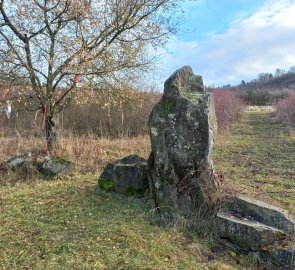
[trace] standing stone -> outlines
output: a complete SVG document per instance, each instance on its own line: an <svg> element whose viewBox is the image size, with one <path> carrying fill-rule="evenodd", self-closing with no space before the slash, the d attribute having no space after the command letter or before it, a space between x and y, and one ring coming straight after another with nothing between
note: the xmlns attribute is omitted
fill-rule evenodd
<svg viewBox="0 0 295 270"><path fill-rule="evenodd" d="M149 120L152 152L149 159L149 183L152 197L156 208L161 216L174 219L178 214L188 216L198 211L207 209L217 188L213 176L213 167L211 157L211 151L214 136L217 130L217 125L214 108L213 99L210 93L206 93L204 89L202 77L194 74L189 66L185 66L171 75L165 83L163 97L156 105L152 111Z"/></svg>

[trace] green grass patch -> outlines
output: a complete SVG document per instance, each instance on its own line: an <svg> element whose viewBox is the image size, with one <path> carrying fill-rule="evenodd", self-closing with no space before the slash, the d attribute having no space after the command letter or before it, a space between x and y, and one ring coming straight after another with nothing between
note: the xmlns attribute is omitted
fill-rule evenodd
<svg viewBox="0 0 295 270"><path fill-rule="evenodd" d="M282 125L276 122L272 112L258 111L246 112L242 121L233 128L227 133L219 135L214 146L213 158L215 167L218 172L223 172L227 180L236 187L240 187L243 192L248 193L254 197L266 199L275 204L284 208L294 214L295 211L295 132L288 130Z"/></svg>
<svg viewBox="0 0 295 270"><path fill-rule="evenodd" d="M96 188L98 178L92 175L84 176L77 175L70 178L65 178L49 182L37 182L30 184L20 184L13 187L0 187L0 244L1 258L0 269L131 269L236 269L234 268L215 268L220 267L228 267L223 263L217 262L207 263L200 254L196 254L188 248L190 242L182 232L158 227L151 222L149 208L138 199L105 193Z"/></svg>

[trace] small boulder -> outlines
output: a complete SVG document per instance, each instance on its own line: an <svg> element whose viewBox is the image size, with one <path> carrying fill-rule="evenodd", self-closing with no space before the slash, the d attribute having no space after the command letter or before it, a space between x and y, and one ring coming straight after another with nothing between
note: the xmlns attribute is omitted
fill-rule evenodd
<svg viewBox="0 0 295 270"><path fill-rule="evenodd" d="M272 205L254 199L243 195L238 195L230 202L224 205L222 210L217 215L217 230L220 237L227 239L240 248L250 251L257 251L263 261L271 266L271 269L282 269L281 267L287 267L285 269L293 269L295 264L294 256L295 252L295 248L293 240L294 236L294 231L295 223L291 216L285 211Z"/></svg>
<svg viewBox="0 0 295 270"><path fill-rule="evenodd" d="M17 167L19 167L29 162L31 155L31 153L27 153L22 155L16 156L8 160L5 164L9 169L13 169Z"/></svg>
<svg viewBox="0 0 295 270"><path fill-rule="evenodd" d="M32 156L30 152L21 155L15 156L11 158L7 161L1 164L0 165L0 173L6 174L12 172L13 172L13 176L9 177L8 178L10 183L19 181L30 180L35 179L35 178L40 176L37 165L33 160ZM6 183L6 180L3 182Z"/></svg>
<svg viewBox="0 0 295 270"><path fill-rule="evenodd" d="M47 157L45 161L40 164L39 169L41 173L45 176L50 178L55 176L59 174L63 174L67 173L74 168L73 163L64 159L60 157Z"/></svg>
<svg viewBox="0 0 295 270"><path fill-rule="evenodd" d="M147 161L143 158L137 155L129 155L131 156L124 157L114 162L107 165L104 169L102 173L99 178L99 186L103 189L110 191L114 191L121 194L130 195L141 195L147 190L148 186L147 165Z"/></svg>

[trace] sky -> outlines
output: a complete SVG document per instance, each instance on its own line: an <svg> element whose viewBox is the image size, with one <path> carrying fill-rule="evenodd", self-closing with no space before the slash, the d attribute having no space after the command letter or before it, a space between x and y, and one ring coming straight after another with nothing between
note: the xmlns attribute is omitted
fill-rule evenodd
<svg viewBox="0 0 295 270"><path fill-rule="evenodd" d="M160 85L176 70L185 65L191 66L195 74L202 75L206 86L219 86L227 84L238 84L242 80L249 81L257 77L260 72L274 72L278 68L286 70L295 65L295 0L199 0L197 1L188 1L182 4L185 15L185 22L182 26L180 32L168 42L166 49L162 49L159 54L159 74L161 74Z"/></svg>

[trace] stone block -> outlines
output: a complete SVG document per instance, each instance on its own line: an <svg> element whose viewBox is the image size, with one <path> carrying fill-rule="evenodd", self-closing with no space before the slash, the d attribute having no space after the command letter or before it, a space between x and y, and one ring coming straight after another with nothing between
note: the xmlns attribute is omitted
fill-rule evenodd
<svg viewBox="0 0 295 270"><path fill-rule="evenodd" d="M264 250L281 240L285 238L285 233L282 231L253 220L242 218L235 217L227 213L219 212L217 215L217 227L218 235L222 238L228 239L230 241L234 244L241 248L254 251Z"/></svg>
<svg viewBox="0 0 295 270"><path fill-rule="evenodd" d="M257 221L276 228L283 230L287 233L295 233L295 220L284 210L274 206L258 200L253 199L249 197L242 195L238 195L235 199L235 203L239 208L242 213L246 216L250 216Z"/></svg>
<svg viewBox="0 0 295 270"><path fill-rule="evenodd" d="M130 155L107 165L104 169L102 173L99 178L99 183L100 187L104 189L109 191L113 190L113 191L121 194L132 195L140 195L144 193L148 188L147 163L145 159L137 155Z"/></svg>

